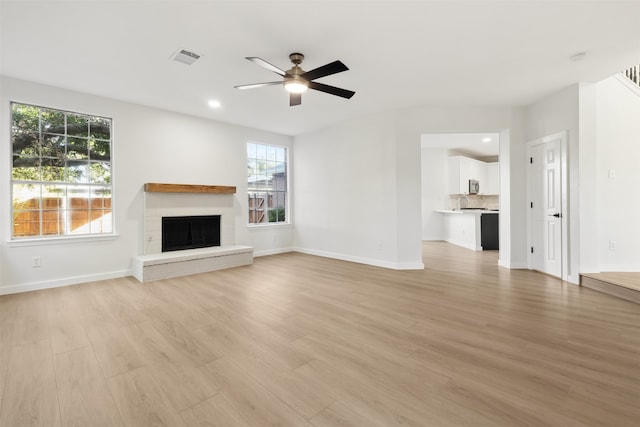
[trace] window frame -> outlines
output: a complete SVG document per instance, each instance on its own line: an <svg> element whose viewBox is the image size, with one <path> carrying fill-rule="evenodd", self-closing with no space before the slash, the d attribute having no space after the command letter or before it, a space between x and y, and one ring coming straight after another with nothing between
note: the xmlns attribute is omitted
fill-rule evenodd
<svg viewBox="0 0 640 427"><path fill-rule="evenodd" d="M247 216L247 226L250 228L279 227L290 226L292 223L290 215L291 210L290 205L291 196L290 193L290 147L271 143L261 142L253 140L248 140L245 144L245 165L249 167L249 160L248 149L249 144L253 144L283 149L285 154L286 186L286 190L284 191L285 215L285 221L269 222L250 222L250 216L249 195L251 192L247 181L247 209L245 212Z"/></svg>
<svg viewBox="0 0 640 427"><path fill-rule="evenodd" d="M44 106L37 103L9 100L9 137L8 141L9 167L9 189L10 219L8 225L8 246L27 246L43 244L71 243L81 241L92 241L111 240L117 236L115 215L116 209L115 203L114 144L114 119L105 115L74 111L75 110ZM105 120L109 121L109 159L94 163L109 163L109 182L85 182L72 182L67 180L68 164L64 165L64 178L60 181L48 181L39 176L39 180L30 180L14 179L14 149L13 145L14 129L14 105L38 109L38 138L41 139L43 134L41 128L42 114L43 110L59 112L65 115L64 127L65 149L65 160L67 160L67 138L86 138L67 134L68 129L67 114ZM43 208L42 200L44 196L42 192L43 186L65 186L65 199L72 190L80 190L87 195L87 200L91 200L90 195L94 191L102 189L110 193L109 209L104 206L98 210L110 210L110 231L102 232L88 232L71 234L65 227L64 233L54 234L43 234L42 221ZM30 185L41 186L37 211L39 215L39 234L15 236L14 220L15 208L14 203L15 185ZM89 144L92 140L107 141L100 138L91 138L89 120L87 132L87 174L91 175L91 161ZM59 218L63 217L65 224L69 222L67 214L71 209L59 207L55 210ZM41 152L37 156L38 161L42 166L42 159L50 158ZM87 208L88 216L93 209L90 204ZM87 224L92 223L90 215Z"/></svg>

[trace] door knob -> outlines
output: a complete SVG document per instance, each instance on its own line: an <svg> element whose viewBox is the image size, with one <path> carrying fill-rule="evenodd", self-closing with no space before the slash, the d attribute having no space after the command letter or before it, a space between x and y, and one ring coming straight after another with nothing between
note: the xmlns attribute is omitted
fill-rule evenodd
<svg viewBox="0 0 640 427"><path fill-rule="evenodd" d="M548 215L551 216L558 218L561 218L562 216L562 214L560 213L556 213L552 215Z"/></svg>

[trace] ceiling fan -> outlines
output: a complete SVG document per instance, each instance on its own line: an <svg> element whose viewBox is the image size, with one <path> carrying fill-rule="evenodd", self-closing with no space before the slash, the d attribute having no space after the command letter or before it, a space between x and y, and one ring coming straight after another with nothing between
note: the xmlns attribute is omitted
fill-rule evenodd
<svg viewBox="0 0 640 427"><path fill-rule="evenodd" d="M290 106L301 105L301 94L308 89L312 89L338 96L349 99L356 93L348 90L316 82L314 80L327 76L348 70L348 67L338 60L306 72L300 66L305 56L300 53L293 53L288 56L294 65L290 70L284 71L262 59L257 57L247 57L245 58L264 68L285 78L281 81L277 81L234 86L238 89L249 89L267 86L283 84L285 88L290 94Z"/></svg>

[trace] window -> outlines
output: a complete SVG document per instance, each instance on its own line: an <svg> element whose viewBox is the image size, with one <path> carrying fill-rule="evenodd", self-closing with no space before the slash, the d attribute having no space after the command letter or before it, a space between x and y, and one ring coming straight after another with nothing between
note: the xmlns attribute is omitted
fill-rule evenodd
<svg viewBox="0 0 640 427"><path fill-rule="evenodd" d="M249 142L247 146L248 172L248 190L249 224L283 223L288 221L287 165L287 148Z"/></svg>
<svg viewBox="0 0 640 427"><path fill-rule="evenodd" d="M13 225L12 238L88 235L113 233L111 162L111 137L112 119L17 103L11 103L12 174L11 181Z"/></svg>

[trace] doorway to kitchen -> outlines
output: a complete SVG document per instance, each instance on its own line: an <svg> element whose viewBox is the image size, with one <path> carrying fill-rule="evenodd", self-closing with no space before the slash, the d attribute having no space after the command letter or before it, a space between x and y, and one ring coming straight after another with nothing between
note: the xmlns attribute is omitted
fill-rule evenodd
<svg viewBox="0 0 640 427"><path fill-rule="evenodd" d="M500 168L499 160L500 146L500 134L496 132L463 132L458 133L430 133L421 135L422 236L422 241L443 241L477 251L482 250L499 250L499 220Z"/></svg>

